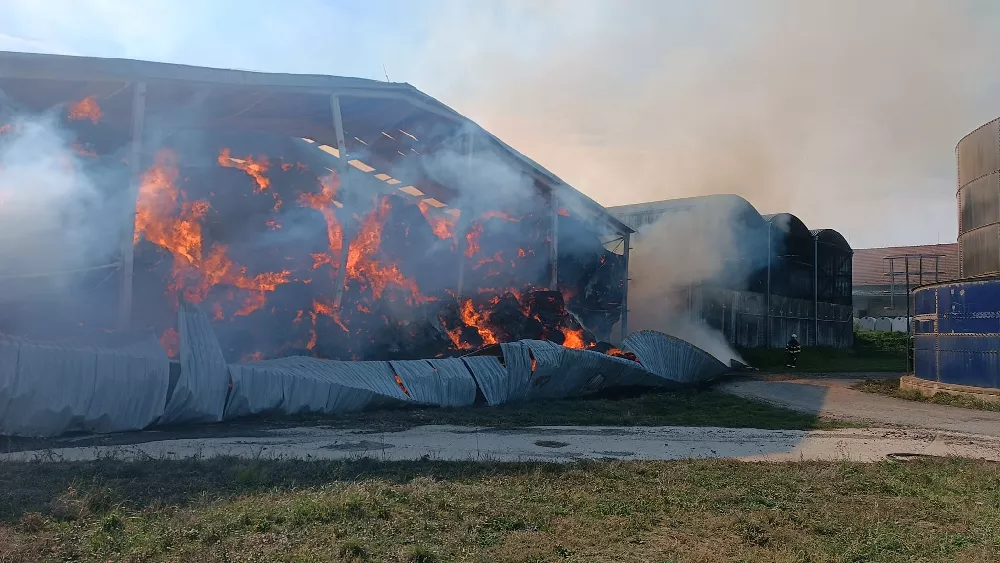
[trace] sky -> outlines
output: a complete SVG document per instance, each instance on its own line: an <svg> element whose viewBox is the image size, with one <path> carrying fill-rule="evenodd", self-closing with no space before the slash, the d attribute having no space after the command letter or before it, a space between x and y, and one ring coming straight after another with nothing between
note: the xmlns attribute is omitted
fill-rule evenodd
<svg viewBox="0 0 1000 563"><path fill-rule="evenodd" d="M953 242L957 235L954 144L965 134L1000 114L1000 84L989 56L1000 51L1000 7L988 0L705 0L701 1L649 0L423 0L416 2L381 0L196 1L188 0L0 0L0 50L128 58L260 71L341 75L410 83L454 108L606 206L715 193L734 193L747 198L761 213L792 212L812 228L835 228L855 247Z"/></svg>

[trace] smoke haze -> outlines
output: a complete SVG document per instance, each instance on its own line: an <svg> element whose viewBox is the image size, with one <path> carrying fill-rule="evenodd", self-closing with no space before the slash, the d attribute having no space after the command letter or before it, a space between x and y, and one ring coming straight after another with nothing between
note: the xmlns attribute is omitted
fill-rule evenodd
<svg viewBox="0 0 1000 563"><path fill-rule="evenodd" d="M492 11L461 3L449 4L425 59L451 69L454 80L434 92L607 206L713 193L737 193L766 213L791 211L813 228L834 228L846 233L855 246L927 243L955 239L954 145L963 134L1000 112L1000 106L979 104L983 90L996 87L990 57L1000 44L987 23L997 10L985 3L920 1L707 2L698 7L674 2L509 3ZM913 231L914 215L935 226ZM513 35L518 35L521 48L508 48Z"/></svg>
<svg viewBox="0 0 1000 563"><path fill-rule="evenodd" d="M4 121L11 125L0 139L0 257L4 267L4 299L16 301L28 292L61 290L68 279L61 276L38 276L47 273L79 270L114 262L118 250L120 227L113 219L113 207L107 199L109 191L98 189L100 174L74 155L69 136L50 115Z"/></svg>

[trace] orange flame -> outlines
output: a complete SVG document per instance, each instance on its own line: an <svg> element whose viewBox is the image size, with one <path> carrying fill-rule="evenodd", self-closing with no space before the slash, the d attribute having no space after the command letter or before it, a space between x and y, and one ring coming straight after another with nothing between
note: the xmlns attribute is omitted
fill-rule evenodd
<svg viewBox="0 0 1000 563"><path fill-rule="evenodd" d="M179 334L175 328L169 328L161 334L159 341L160 344L170 358L177 358L179 355Z"/></svg>
<svg viewBox="0 0 1000 563"><path fill-rule="evenodd" d="M565 328L561 330L565 338L563 345L568 348L581 349L585 348L586 344L584 336L584 332L582 329L576 330Z"/></svg>
<svg viewBox="0 0 1000 563"><path fill-rule="evenodd" d="M483 227L481 223L475 222L470 227L470 229L465 237L467 242L467 245L465 253L466 257L471 257L478 253L480 248L479 243L479 238L483 231Z"/></svg>
<svg viewBox="0 0 1000 563"><path fill-rule="evenodd" d="M93 96L90 96L70 105L68 109L68 118L71 120L90 120L93 124L97 124L103 115L102 111Z"/></svg>
<svg viewBox="0 0 1000 563"><path fill-rule="evenodd" d="M416 284L402 274L396 264L384 264L376 259L381 243L381 232L391 209L391 203L387 197L382 197L374 210L366 216L361 225L357 237L350 244L346 266L348 278L367 282L375 299L380 298L387 286L395 286L406 290L411 296L406 300L412 304L425 301Z"/></svg>
<svg viewBox="0 0 1000 563"><path fill-rule="evenodd" d="M327 231L329 254L321 253L312 255L314 262L313 269L317 269L324 264L338 265L343 242L343 231L334 211L334 199L340 187L339 177L333 171L330 174L319 179L321 189L319 194L305 193L301 194L299 201L300 206L315 209L321 212L327 225Z"/></svg>
<svg viewBox="0 0 1000 563"><path fill-rule="evenodd" d="M471 300L471 298L463 302L460 308L460 316L465 325L476 329L483 341L484 345L497 344L498 340L495 334L487 325L488 315L476 310Z"/></svg>
<svg viewBox="0 0 1000 563"><path fill-rule="evenodd" d="M441 239L446 239L453 238L455 233L455 228L459 217L458 215L434 214L431 210L431 206L423 201L419 201L418 206L422 214L431 226L432 230L437 237Z"/></svg>
<svg viewBox="0 0 1000 563"><path fill-rule="evenodd" d="M154 165L142 175L137 197L134 242L138 243L140 237L169 251L174 257L172 279L167 290L176 297L181 292L190 302L201 303L214 286L223 284L250 291L242 306L235 314L239 316L248 315L264 306L266 302L265 292L275 291L276 286L291 281L290 271L271 272L248 276L246 268L233 263L226 254L227 248L223 245L215 244L204 254L201 222L210 208L208 201L179 202L180 193L175 184L179 174L175 155L170 150L162 150L156 156ZM217 320L221 314L221 308L214 308Z"/></svg>
<svg viewBox="0 0 1000 563"><path fill-rule="evenodd" d="M261 192L270 188L270 179L264 175L270 166L267 157L262 156L255 160L251 155L244 158L235 158L231 156L230 148L223 148L219 153L218 162L221 166L229 168L236 168L242 170L252 177L253 177L257 185L257 193Z"/></svg>
<svg viewBox="0 0 1000 563"><path fill-rule="evenodd" d="M563 208L559 208L557 212L559 216L569 217L570 215L569 211L567 209Z"/></svg>

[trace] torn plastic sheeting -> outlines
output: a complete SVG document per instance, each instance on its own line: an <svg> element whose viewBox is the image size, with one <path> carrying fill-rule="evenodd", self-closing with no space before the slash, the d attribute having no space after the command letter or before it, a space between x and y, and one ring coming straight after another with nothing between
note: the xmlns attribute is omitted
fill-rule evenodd
<svg viewBox="0 0 1000 563"><path fill-rule="evenodd" d="M268 412L278 412L284 414L313 413L332 414L358 411L376 403L413 402L397 384L388 362L344 362L297 356L257 362L231 365L230 369L233 385L225 413L225 419Z"/></svg>
<svg viewBox="0 0 1000 563"><path fill-rule="evenodd" d="M508 392L508 371L496 356L468 356L461 358L472 374L480 390L483 394L489 406L496 406L507 402Z"/></svg>
<svg viewBox="0 0 1000 563"><path fill-rule="evenodd" d="M169 361L152 332L117 336L92 347L81 344L41 343L20 339L6 338L0 342L0 362L5 372L0 391L0 403L6 406L0 417L0 434L28 436L56 436L70 431L111 432L143 429L157 421L163 413L169 379Z"/></svg>
<svg viewBox="0 0 1000 563"><path fill-rule="evenodd" d="M644 367L659 376L674 382L688 384L708 381L728 371L728 367L708 353L685 341L657 331L645 330L631 334L622 342L622 349L633 352Z"/></svg>
<svg viewBox="0 0 1000 563"><path fill-rule="evenodd" d="M216 422L222 420L229 386L229 369L214 331L206 314L197 305L182 303L178 316L181 373L169 399L161 423L202 422Z"/></svg>
<svg viewBox="0 0 1000 563"><path fill-rule="evenodd" d="M458 359L425 360L393 361L389 362L396 375L398 375L410 394L412 400L421 404L452 407L472 405L476 396L476 383L466 366Z"/></svg>

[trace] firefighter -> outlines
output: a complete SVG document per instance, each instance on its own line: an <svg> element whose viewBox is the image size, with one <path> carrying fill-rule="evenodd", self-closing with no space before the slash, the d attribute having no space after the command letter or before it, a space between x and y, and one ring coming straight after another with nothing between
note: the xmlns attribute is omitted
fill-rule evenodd
<svg viewBox="0 0 1000 563"><path fill-rule="evenodd" d="M791 337L786 346L786 350L787 360L786 367L791 368L796 367L798 355L801 351L801 347L796 334L792 334Z"/></svg>

